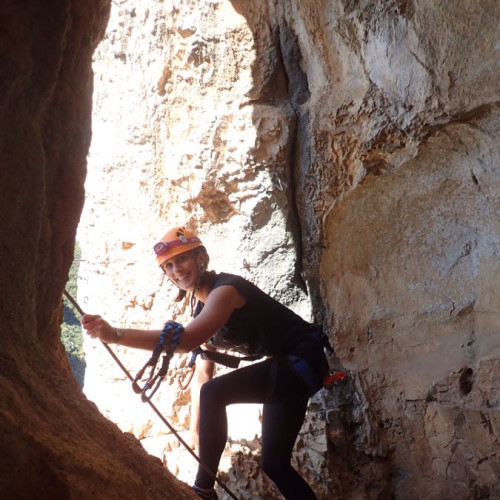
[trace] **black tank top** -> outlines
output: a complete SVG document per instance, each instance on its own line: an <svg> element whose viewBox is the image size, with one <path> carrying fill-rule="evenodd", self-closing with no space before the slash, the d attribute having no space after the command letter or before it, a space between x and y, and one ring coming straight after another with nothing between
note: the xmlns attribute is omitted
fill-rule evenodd
<svg viewBox="0 0 500 500"><path fill-rule="evenodd" d="M307 340L311 333L318 331L317 327L306 321L289 309L265 293L256 286L242 277L225 273L219 273L211 290L226 285L234 286L246 299L246 303L242 308L234 310L227 322L212 339L215 346L224 349L231 349L249 355L273 356L286 354L292 352L298 345ZM201 312L203 304L198 301L195 316Z"/></svg>

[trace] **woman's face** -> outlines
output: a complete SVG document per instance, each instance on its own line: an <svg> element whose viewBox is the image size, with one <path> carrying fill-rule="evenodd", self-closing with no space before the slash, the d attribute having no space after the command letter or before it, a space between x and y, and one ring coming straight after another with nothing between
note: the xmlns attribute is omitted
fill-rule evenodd
<svg viewBox="0 0 500 500"><path fill-rule="evenodd" d="M186 252L173 257L165 262L161 266L167 277L169 279L181 289L187 291L192 291L196 286L198 279L198 267L196 263L194 255L190 252Z"/></svg>

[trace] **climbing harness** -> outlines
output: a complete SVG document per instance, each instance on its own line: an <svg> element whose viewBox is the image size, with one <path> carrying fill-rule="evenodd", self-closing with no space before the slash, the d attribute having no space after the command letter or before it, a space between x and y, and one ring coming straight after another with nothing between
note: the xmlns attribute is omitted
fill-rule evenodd
<svg viewBox="0 0 500 500"><path fill-rule="evenodd" d="M190 371L186 377L184 383L179 375L178 382L179 386L182 390L186 390L192 379L195 369L197 356L200 356L201 359L211 361L215 363L223 365L230 368L238 368L240 363L243 361L255 361L264 357L260 355L236 356L216 351L205 350L200 347L198 347L192 351L192 355L187 367Z"/></svg>
<svg viewBox="0 0 500 500"><path fill-rule="evenodd" d="M182 325L173 321L168 321L164 326L159 340L155 346L151 357L137 375L133 381L132 386L135 393L140 394L143 402L149 401L156 392L168 371L170 361L174 353L184 329ZM138 382L143 376L148 367L151 367L150 375L143 387L139 386ZM164 354L160 369L155 373L156 368L160 355L165 349L167 354Z"/></svg>
<svg viewBox="0 0 500 500"><path fill-rule="evenodd" d="M165 364L168 371L168 364L172 356L183 330L182 326L172 321L166 323L162 333L163 338L156 345L153 355L140 372L144 373L148 366L152 366L152 372L153 372L163 349L168 342L168 337L172 336L167 353L164 357L162 366L156 375L150 376L144 387L140 389L137 383L142 376L134 378L109 346L105 342L101 341L101 343L131 382L137 386L143 402L147 402L152 409L160 419L183 446L215 482L234 500L239 500L234 494L200 459L198 455L194 452L152 402L151 397L155 393L165 374L161 375ZM64 294L69 301L80 315L85 314L79 305L66 289ZM158 351L154 365L150 365L150 361L155 358L155 353L158 347ZM156 381L156 385L151 393L147 393ZM163 341L162 349L157 346ZM174 348L169 347L175 342ZM169 358L169 352L171 350Z"/></svg>
<svg viewBox="0 0 500 500"><path fill-rule="evenodd" d="M235 356L217 351L205 350L200 347L198 347L192 351L192 355L187 367L190 371L183 382L181 375L178 378L178 385L183 390L187 389L192 379L195 370L197 357L231 368L236 369L242 361L254 361L262 359L262 355ZM314 381L310 380L312 376L311 369L306 361L296 356L289 356L289 361L294 365L296 370L307 377L306 384L312 389L314 385ZM347 373L329 367L329 373L323 378L323 388L330 389L339 382L347 378ZM333 355L334 351L330 344L326 335L322 335L322 343L327 359L329 358L328 354ZM314 389L314 393L318 389Z"/></svg>

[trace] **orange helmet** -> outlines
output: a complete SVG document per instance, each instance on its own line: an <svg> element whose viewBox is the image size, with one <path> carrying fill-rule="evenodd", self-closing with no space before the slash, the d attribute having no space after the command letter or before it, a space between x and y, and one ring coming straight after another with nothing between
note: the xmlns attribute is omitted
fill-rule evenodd
<svg viewBox="0 0 500 500"><path fill-rule="evenodd" d="M160 266L165 262L175 256L202 246L202 242L196 235L194 232L184 227L175 226L177 227L169 229L164 235L159 242L154 245L154 251L156 255L156 263Z"/></svg>

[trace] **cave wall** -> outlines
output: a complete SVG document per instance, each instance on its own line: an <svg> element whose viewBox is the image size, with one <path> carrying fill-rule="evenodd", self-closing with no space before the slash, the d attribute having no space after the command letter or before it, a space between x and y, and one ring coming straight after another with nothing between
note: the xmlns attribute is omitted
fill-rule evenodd
<svg viewBox="0 0 500 500"><path fill-rule="evenodd" d="M387 178L371 175L337 207L327 225L331 243L322 260L321 274L332 286L323 286L338 355L346 367L356 372L353 378L357 400L353 407L366 404L366 412L362 417L355 414L334 426L337 433L354 422L363 430L352 439L350 453L370 456L379 462L379 475L389 474L390 489L407 498L421 494L429 498L479 498L497 494L499 409L498 405L499 295L499 182L498 113L493 112L486 118L448 125L428 139L414 158ZM347 443L337 442L342 450Z"/></svg>
<svg viewBox="0 0 500 500"><path fill-rule="evenodd" d="M143 324L161 322L172 295L145 257L165 220L186 219L202 233L216 268L240 272L286 303L321 322L330 335L338 360L351 376L348 384L314 402L299 443L301 469L307 474L316 469L317 493L331 499L386 496L440 498L451 495L466 498L497 494L498 465L498 233L498 180L499 10L498 3L436 2L257 2L224 1L201 5L190 3L142 9L123 2L116 29L110 34L101 64L107 69L102 76L118 86L100 96L105 126L120 133L129 151L117 137L115 154L104 160L94 155L96 178L88 194L93 218L89 230L107 250L89 249L89 283L83 294L93 307L102 307L121 322ZM147 98L140 106L140 127L135 113L124 116L105 103L117 103L120 72L130 75L126 95L133 95L136 83ZM106 177L110 172L137 186L141 203L125 206L119 203L123 182L109 198ZM164 40L152 46L140 24L145 21ZM181 403L170 414L184 428L188 418ZM328 448L329 475L315 454ZM98 282L113 293L90 298ZM130 152L141 133L141 153L137 161ZM105 237L111 230L106 217L118 222L116 237ZM326 421L327 444L317 436Z"/></svg>
<svg viewBox="0 0 500 500"><path fill-rule="evenodd" d="M1 498L164 498L187 498L192 495L187 488L166 472L159 460L147 455L136 439L121 432L97 412L95 406L86 399L73 378L60 341L61 294L73 256L75 234L84 199L86 159L91 137L92 55L105 30L110 5L108 1L94 0L83 2L3 1L0 6L0 192L1 221L0 228L0 287L2 294L0 305L0 492Z"/></svg>
<svg viewBox="0 0 500 500"><path fill-rule="evenodd" d="M313 315L297 259L297 226L292 187L292 151L295 138L295 115L288 99L285 72L280 59L279 40L270 13L262 3L249 20L229 2L200 3L192 1L179 4L160 2L123 2L112 7L107 32L94 57L95 80L93 134L86 185L86 201L78 235L82 251L78 297L85 310L98 312L117 324L130 327L158 327L171 317L186 322L190 310L172 303L176 293L156 265L151 247L172 223L187 223L198 231L211 256L211 269L239 272L279 298L308 319ZM100 345L86 339L85 394L124 431L135 433L147 450L162 459L176 476L189 483L195 479L196 463L152 412L138 400L125 377ZM244 405L229 410L230 440L221 469L225 481L243 498L279 498L279 493L259 470L260 405ZM155 403L186 439L189 425L189 393L178 390L176 377L190 356L177 356ZM299 453L295 458L324 496L328 494L328 475L324 424L320 420L317 432L306 432L304 449L314 445L319 451ZM149 354L118 347L114 348L134 374L147 360Z"/></svg>
<svg viewBox="0 0 500 500"><path fill-rule="evenodd" d="M320 470L318 494L340 498L397 494L404 497L423 491L428 497L482 495L496 492L498 417L497 343L498 167L498 5L466 2L457 10L452 2L384 2L261 2L256 4L234 1L139 9L124 1L100 59L107 90L97 96L104 128L117 136L115 151L104 159L93 153L95 178L88 195L91 224L82 223L107 249L88 248L89 287L85 283L83 297L125 323L149 324L162 321L172 293L144 257L166 219L183 218L199 229L218 268L240 271L286 303L322 322L334 345L338 360L352 375L349 384L315 402L305 428L314 441L300 441L302 471ZM182 428L188 420L182 398L170 386L165 407ZM129 82L125 95L142 99L139 113L122 114L118 95L124 79ZM119 201L125 181L134 185L141 203L123 206ZM93 390L89 380L89 395L106 403L118 388ZM329 449L330 474L325 476L324 463L310 457ZM328 444L317 445L326 416ZM484 432L476 447L476 418L483 422ZM91 290L103 286L112 293L92 297ZM146 22L149 31L161 34L152 41L140 27ZM105 176L122 176L114 191ZM317 419L316 404L327 412ZM102 404L120 422L117 412ZM134 161L151 167L134 168ZM121 419L126 429L135 425Z"/></svg>
<svg viewBox="0 0 500 500"><path fill-rule="evenodd" d="M400 498L478 498L498 495L499 380L498 376L499 340L499 147L498 143L499 3L463 2L458 10L454 2L388 2L378 6L368 2L344 2L311 12L305 5L291 2L283 11L285 20L298 32L298 42L312 97L300 108L309 120L310 134L303 139L309 148L311 161L298 165L299 209L311 237L304 239L304 265L318 281L325 307L325 321L338 357L351 374L352 392L340 395L339 410L330 412L331 470L342 497L394 493ZM327 21L331 30L311 29Z"/></svg>
<svg viewBox="0 0 500 500"><path fill-rule="evenodd" d="M200 232L212 256L213 267L242 273L305 316L321 321L335 349L338 365L349 371L349 382L314 399L293 459L324 498L494 498L498 496L499 456L499 190L500 5L495 0L454 2L282 1L255 2L229 1L78 2L60 1L42 7L34 2L4 2L0 8L1 134L1 337L0 492L27 498L38 495L112 498L116 496L186 497L189 491L143 451L135 439L106 421L81 393L72 378L58 338L61 293L71 261L76 228L83 203L86 160L89 167L85 205L78 231L82 252L79 300L86 310L98 312L126 326L160 325L166 314L185 319L189 311L171 307L172 292L155 268L150 249L171 219L187 221ZM131 392L121 373L98 371L105 355L96 344L86 346L89 359L85 391L112 420L141 438L154 434L136 402L113 410L109 394ZM258 447L248 440L242 452L232 459L229 479L246 495L275 494L258 472ZM163 403L180 429L188 427L187 399L169 387L162 392ZM144 356L121 352L132 369L143 365ZM92 56L100 39L94 62L96 90L92 101ZM90 110L94 106L90 155Z"/></svg>

